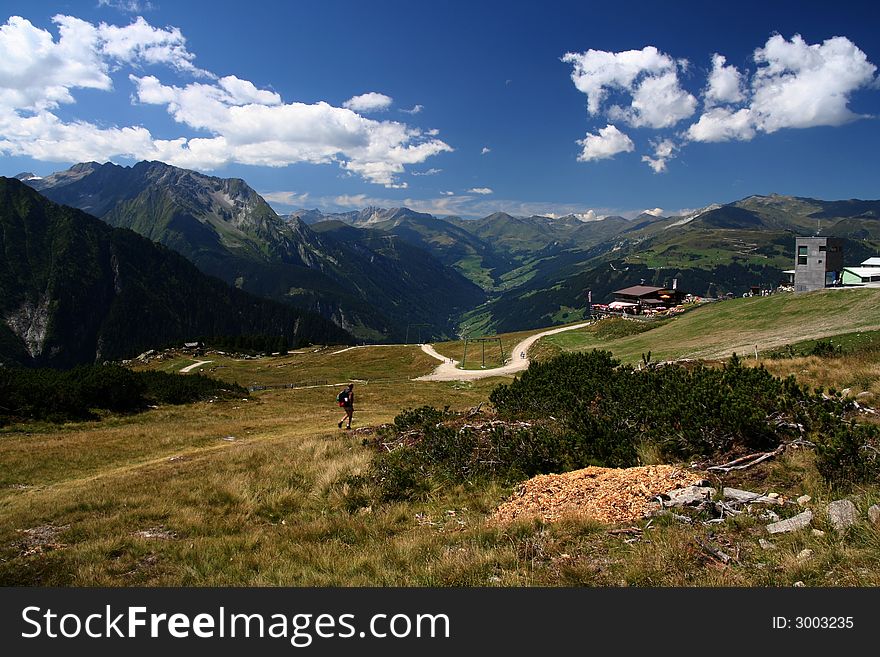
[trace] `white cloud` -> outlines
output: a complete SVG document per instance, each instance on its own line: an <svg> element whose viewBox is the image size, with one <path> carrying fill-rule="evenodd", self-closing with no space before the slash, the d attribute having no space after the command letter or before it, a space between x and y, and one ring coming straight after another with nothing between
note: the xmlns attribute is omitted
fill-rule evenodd
<svg viewBox="0 0 880 657"><path fill-rule="evenodd" d="M57 42L48 30L37 28L25 18L13 16L0 29L0 108L38 112L75 102L71 90L87 88L109 91L114 87L110 74L119 65L165 65L196 75L205 73L193 65L194 56L186 50L185 40L177 28L161 29L152 27L139 17L131 24L122 28L101 23L97 26L71 16L56 15L52 21L58 26L59 36Z"/></svg>
<svg viewBox="0 0 880 657"><path fill-rule="evenodd" d="M401 112L412 115L418 114L422 112L424 108L424 106L420 104L416 104L415 106L410 109L400 109Z"/></svg>
<svg viewBox="0 0 880 657"><path fill-rule="evenodd" d="M867 56L845 37L834 37L819 44L809 45L797 34L789 42L779 35L775 35L769 39L764 47L755 51L755 62L766 66L759 67L753 81L753 96L751 106L756 126L762 131L771 133L782 128L803 128L819 126L838 126L861 117L848 108L849 97L855 90L873 84L876 67L867 60Z"/></svg>
<svg viewBox="0 0 880 657"><path fill-rule="evenodd" d="M276 203L285 206L303 206L308 202L309 192L299 193L292 191L276 191L274 192L261 192L261 196L269 203Z"/></svg>
<svg viewBox="0 0 880 657"><path fill-rule="evenodd" d="M396 179L409 165L422 163L435 154L452 150L433 129L425 132L396 121L373 121L351 109L316 103L283 102L281 95L234 76L218 77L193 65L195 56L187 50L184 37L177 28L156 29L140 17L127 26L95 25L71 16L55 16L59 38L21 18L12 16L0 29L0 154L30 156L44 161L71 162L91 160L104 161L117 157L161 160L178 166L207 170L233 162L278 167L298 162L333 163L368 180L394 189L407 186ZM179 125L204 134L157 140L146 127L98 126L83 120L63 121L51 111L61 105L75 102L73 91L86 88L113 91L113 74L123 67L138 67L162 65L179 73L209 79L180 86L164 83L156 74L127 76L135 88L133 102L164 106ZM354 106L386 107L392 100L380 94L365 94L348 102Z"/></svg>
<svg viewBox="0 0 880 657"><path fill-rule="evenodd" d="M752 121L751 111L747 108L740 109L735 111L725 108L712 108L704 113L697 122L688 128L686 135L691 141L706 142L719 142L733 140L751 140L756 133Z"/></svg>
<svg viewBox="0 0 880 657"><path fill-rule="evenodd" d="M62 24L57 43L48 31L37 28L21 17L11 16L5 25L0 26L0 106L30 111L39 111L56 107L61 103L74 103L71 89L87 88L105 90L112 89L112 81L107 72L108 66L101 58L95 28L83 29L83 23Z"/></svg>
<svg viewBox="0 0 880 657"><path fill-rule="evenodd" d="M678 69L687 66L685 59L677 61L650 45L640 50L613 52L592 50L582 53L566 53L561 60L574 66L571 77L577 89L587 95L587 112L594 116L600 114L610 91L623 93L633 98L628 108L613 104L606 112L611 119L624 121L635 127L666 128L693 114L696 106L696 99L681 87L678 78Z"/></svg>
<svg viewBox="0 0 880 657"><path fill-rule="evenodd" d="M143 1L137 0L98 0L98 7L110 7L122 11L132 13L140 13L146 11L150 11L155 8L152 2L148 0Z"/></svg>
<svg viewBox="0 0 880 657"><path fill-rule="evenodd" d="M807 128L821 126L838 126L863 117L849 110L850 97L855 91L876 84L876 66L868 61L867 56L846 37L835 37L818 44L808 45L799 34L789 41L778 34L770 37L764 47L755 50L754 59L757 65L747 97L742 98L744 107L708 108L697 122L689 127L686 136L693 141L712 142L734 140L751 140L758 132L771 133L784 128ZM718 68L713 57L713 75Z"/></svg>
<svg viewBox="0 0 880 657"><path fill-rule="evenodd" d="M411 172L411 175L416 176L429 176L436 175L442 172L442 169L436 168L431 168L424 171L415 171Z"/></svg>
<svg viewBox="0 0 880 657"><path fill-rule="evenodd" d="M555 212L551 212L537 213L538 215L550 218L551 219L558 219L564 217L573 217L585 223L599 221L605 218L605 215L600 215L591 209L584 212L568 212L564 214L560 214Z"/></svg>
<svg viewBox="0 0 880 657"><path fill-rule="evenodd" d="M610 124L599 130L598 134L588 133L584 139L576 142L584 148L577 159L583 162L611 158L615 155L622 152L630 152L634 150L634 145L631 139L614 125Z"/></svg>
<svg viewBox="0 0 880 657"><path fill-rule="evenodd" d="M122 27L100 23L95 29L101 44L101 54L114 61L131 65L135 64L168 65L180 71L200 76L213 77L210 73L196 67L193 63L195 56L186 49L186 41L179 29L175 27L164 29L152 27L146 20L139 16L130 24ZM57 16L52 19L62 27L66 24L78 24L84 29L91 28L91 24L74 17L64 16Z"/></svg>
<svg viewBox="0 0 880 657"><path fill-rule="evenodd" d="M481 155L485 155L491 152L491 149L488 147L483 147L481 151Z"/></svg>
<svg viewBox="0 0 880 657"><path fill-rule="evenodd" d="M662 75L646 77L634 90L630 106L625 108L617 105L611 106L606 114L613 120L623 121L634 127L667 128L673 126L681 120L692 116L696 107L696 98L680 87L676 72L673 70Z"/></svg>
<svg viewBox="0 0 880 657"><path fill-rule="evenodd" d="M666 171L667 167L667 161L673 158L677 147L673 141L669 139L664 139L653 144L654 148L654 158L646 155L642 156L641 160L649 165L655 173L662 173Z"/></svg>
<svg viewBox="0 0 880 657"><path fill-rule="evenodd" d="M310 199L310 203L315 207L322 207L330 211L357 209L368 207L397 207L404 206L414 210L433 214L437 216L452 215L471 217L481 217L501 211L517 216L528 217L538 215L552 218L573 215L584 221L597 221L611 215L637 215L640 211L625 211L617 209L585 209L580 205L550 202L526 202L515 200L502 200L474 194L455 195L449 192L441 192L441 197L424 199L404 198L380 198L363 194L328 197Z"/></svg>
<svg viewBox="0 0 880 657"><path fill-rule="evenodd" d="M726 57L715 53L712 58L712 66L704 96L704 100L707 107L711 107L717 104L728 103L736 103L745 99L742 75L736 67L726 65Z"/></svg>
<svg viewBox="0 0 880 657"><path fill-rule="evenodd" d="M355 96L344 102L341 106L356 112L374 112L387 110L393 102L392 98L386 95L375 92L370 92L361 95Z"/></svg>
<svg viewBox="0 0 880 657"><path fill-rule="evenodd" d="M729 64L724 56L716 53L702 93L703 112L695 122L677 136L669 133L651 141L653 154L640 157L656 172L663 172L684 141L714 142L753 139L758 133L771 133L784 128L806 128L818 126L838 126L863 117L849 109L850 98L856 90L877 86L876 67L858 47L845 37L833 37L819 44L808 45L799 34L788 40L777 34L754 52L755 69L753 74ZM682 87L679 75L690 67L686 60L676 60L651 45L639 50L613 52L590 50L580 53L566 53L561 60L572 65L571 78L577 89L586 95L588 115L608 118L609 125L577 143L583 146L578 161L605 159L636 148L631 139L612 125L624 123L632 127L665 130L694 115L697 107L697 99Z"/></svg>
<svg viewBox="0 0 880 657"><path fill-rule="evenodd" d="M657 208L647 209L642 211L643 214L647 214L656 217L660 217L664 216L664 212L662 208L656 207Z"/></svg>
<svg viewBox="0 0 880 657"><path fill-rule="evenodd" d="M468 193L472 193L482 195L487 195L495 193L491 188L483 187L478 188L472 188L468 190L467 189Z"/></svg>

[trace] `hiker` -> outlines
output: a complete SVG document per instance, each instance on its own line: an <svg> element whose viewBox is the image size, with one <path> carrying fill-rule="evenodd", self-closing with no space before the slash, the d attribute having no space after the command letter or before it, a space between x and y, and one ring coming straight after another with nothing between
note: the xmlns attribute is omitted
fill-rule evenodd
<svg viewBox="0 0 880 657"><path fill-rule="evenodd" d="M349 383L347 387L340 392L337 396L337 402L345 411L345 415L338 423L338 427L342 429L343 423L347 418L347 424L346 429L350 429L352 420L354 396L353 389L353 383Z"/></svg>

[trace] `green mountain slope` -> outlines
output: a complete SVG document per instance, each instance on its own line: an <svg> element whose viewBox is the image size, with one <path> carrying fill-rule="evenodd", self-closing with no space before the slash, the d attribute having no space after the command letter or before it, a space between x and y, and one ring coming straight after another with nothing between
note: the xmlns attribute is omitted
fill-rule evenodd
<svg viewBox="0 0 880 657"><path fill-rule="evenodd" d="M638 363L642 354L650 351L654 361L681 358L727 358L733 353L753 358L756 344L762 358L769 352L788 344L842 334L880 329L880 288L825 290L801 294L783 293L765 297L740 298L707 304L640 334L602 340L594 331L571 331L543 339L565 350L609 349L624 362Z"/></svg>
<svg viewBox="0 0 880 657"><path fill-rule="evenodd" d="M433 307L432 315L423 318L437 337L452 335L461 304L480 303L482 292L454 270L437 277L439 264L428 254L403 260L399 250L376 250L319 235L298 219L283 221L259 195L241 180L216 178L155 162L141 162L132 167L88 163L43 179L27 181L52 200L97 213L106 223L131 229L184 255L204 271L250 292L320 313L361 338L378 341L399 340L404 337L410 307ZM407 274L389 286L389 272L404 269Z"/></svg>
<svg viewBox="0 0 880 657"><path fill-rule="evenodd" d="M204 275L183 257L126 229L116 229L80 211L51 202L32 189L13 179L0 178L0 315L0 361L29 365L47 365L59 367L132 356L145 349L204 336L264 335L285 336L290 346L310 342L351 342L351 336L321 317L284 305L263 300Z"/></svg>

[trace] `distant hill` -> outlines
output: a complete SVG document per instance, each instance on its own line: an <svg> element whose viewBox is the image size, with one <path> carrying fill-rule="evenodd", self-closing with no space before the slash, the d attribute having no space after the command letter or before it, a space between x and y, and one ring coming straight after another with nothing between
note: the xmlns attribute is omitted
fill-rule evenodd
<svg viewBox="0 0 880 657"><path fill-rule="evenodd" d="M146 349L203 337L249 335L284 336L289 347L310 343L352 343L351 335L319 316L256 297L203 274L185 258L126 229L114 228L83 212L51 202L26 185L14 179L0 178L0 283L0 363L61 367L131 357Z"/></svg>
<svg viewBox="0 0 880 657"><path fill-rule="evenodd" d="M511 331L579 319L586 311L586 291L591 290L595 302L608 301L612 291L641 281L664 286L676 278L684 290L701 296L740 295L754 285L776 286L793 263L795 236L817 234L844 237L848 265L880 253L880 201L854 199L831 201L775 194L748 197L726 204L715 203L686 214L668 216L655 210L634 217L516 216L499 211L483 218L437 217L405 207L365 209L334 213L304 208L281 218L242 180L213 178L159 163L142 162L130 168L86 163L44 178L23 173L21 177L51 198L99 213L106 222L131 228L182 253L204 271L251 292L321 313L363 340L403 341L408 324L427 324L433 340L463 332Z"/></svg>
<svg viewBox="0 0 880 657"><path fill-rule="evenodd" d="M361 338L375 341L402 340L414 309L431 309L418 315L419 322L427 323L436 338L454 334L456 316L464 309L485 299L482 291L464 277L434 260L430 254L403 251L372 240L337 239L332 235L316 233L296 217L284 221L244 180L216 178L157 162L141 162L129 168L110 164L84 163L44 178L27 177L25 181L51 200L91 212L110 225L129 228L184 255L203 271L249 292L315 311Z"/></svg>

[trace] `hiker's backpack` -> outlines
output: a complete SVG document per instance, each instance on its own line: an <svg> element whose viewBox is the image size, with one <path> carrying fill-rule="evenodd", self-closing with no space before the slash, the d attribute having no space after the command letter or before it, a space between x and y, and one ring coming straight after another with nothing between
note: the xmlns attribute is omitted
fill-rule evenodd
<svg viewBox="0 0 880 657"><path fill-rule="evenodd" d="M336 398L337 403L342 406L347 402L348 398L348 389L346 388L339 392Z"/></svg>

